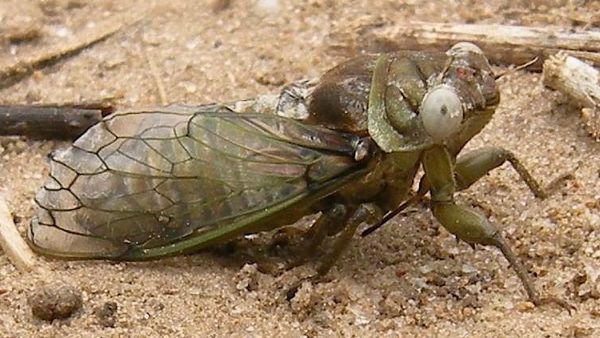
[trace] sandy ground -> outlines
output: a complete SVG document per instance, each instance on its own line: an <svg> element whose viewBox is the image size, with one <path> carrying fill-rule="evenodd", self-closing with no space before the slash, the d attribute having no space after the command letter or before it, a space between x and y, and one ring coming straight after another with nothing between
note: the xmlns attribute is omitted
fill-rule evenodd
<svg viewBox="0 0 600 338"><path fill-rule="evenodd" d="M525 261L542 292L559 295L578 307L573 313L551 306L533 307L527 302L521 284L498 251L459 244L420 207L406 217L399 217L372 236L355 240L330 274L331 281L315 284L306 283L290 301L283 291L295 281L311 272L311 264L274 276L258 272L253 265L241 266L236 260L207 253L146 263L72 262L44 259L49 275L20 274L0 252L0 337L183 336L210 337L337 337L385 337L408 336L431 337L591 337L600 335L600 145L586 136L576 111L561 96L541 87L539 74L520 71L501 80L502 102L491 124L469 144L470 149L486 144L501 145L516 152L537 177L546 183L562 172L576 168L575 178L546 200L535 199L509 166L501 167L459 196L460 202L478 207L502 228L518 255ZM63 42L76 32L124 13L135 14L149 11L143 20L70 59L44 69L10 87L0 90L0 103L45 103L114 98L120 107L159 105L159 93L148 62L155 63L169 102L205 103L245 98L278 90L285 82L314 77L350 56L345 48L359 29L404 23L410 20L541 25L556 24L568 28L581 23L569 18L599 15L600 5L592 1L474 1L336 1L327 0L285 1L218 1L224 9L208 1L178 0L167 2L151 1L5 0L0 3L0 36L22 25L36 25L40 36L30 41L12 45L1 39L0 59L8 59ZM0 137L0 192L5 196L22 232L33 216L33 196L47 175L47 154L67 143ZM26 297L42 284L58 279L76 286L83 292L83 308L71 318L48 323L33 317ZM94 310L109 301L117 304L114 327L99 319Z"/></svg>

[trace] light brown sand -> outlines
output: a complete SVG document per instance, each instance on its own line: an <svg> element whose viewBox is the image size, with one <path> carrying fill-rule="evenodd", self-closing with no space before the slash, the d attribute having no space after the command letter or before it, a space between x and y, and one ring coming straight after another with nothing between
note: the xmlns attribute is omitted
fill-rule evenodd
<svg viewBox="0 0 600 338"><path fill-rule="evenodd" d="M304 285L290 302L282 295L284 288L311 271L307 265L275 277L257 272L253 266L240 267L234 261L207 253L146 263L76 262L45 260L50 275L20 274L0 252L0 337L129 336L299 337L304 336L386 337L405 336L434 337L590 337L600 335L600 282L600 145L586 136L576 110L565 103L564 98L541 87L540 75L521 71L501 80L502 102L491 124L468 147L475 148L488 143L514 150L540 180L547 182L560 173L577 167L576 178L545 201L534 199L512 169L505 165L459 196L461 202L478 207L503 228L518 255L525 261L541 290L563 296L578 307L573 313L550 306L531 308L519 281L498 251L459 244L422 209L406 217L400 217L370 237L355 241L330 274L331 282ZM276 91L281 84L303 78L312 78L349 56L341 46L348 45L357 32L379 24L392 25L410 20L541 25L555 24L570 27L569 15L598 16L600 7L592 1L492 1L483 5L478 1L381 1L281 0L278 13L256 7L256 1L233 1L229 8L214 14L209 1L177 0L166 2L155 1L5 0L0 3L0 36L9 28L32 21L38 24L43 34L40 40L16 46L16 56L64 40L60 33L70 33L119 13L135 13L154 8L145 20L68 60L43 70L0 92L0 103L65 102L116 96L119 106L146 106L159 104L159 94L148 65L147 57L155 62L170 102L203 103L245 98ZM0 187L23 230L32 216L32 198L48 172L46 154L67 143L0 138ZM83 310L68 320L47 323L33 317L26 301L28 293L46 280L62 280L80 287L84 296ZM93 310L109 301L119 304L115 328L102 326ZM7 43L1 42L0 58L13 58Z"/></svg>

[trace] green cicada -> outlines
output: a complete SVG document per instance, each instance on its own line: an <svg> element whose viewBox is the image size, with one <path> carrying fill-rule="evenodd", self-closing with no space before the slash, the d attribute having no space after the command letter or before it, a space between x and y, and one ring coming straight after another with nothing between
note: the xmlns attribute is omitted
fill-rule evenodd
<svg viewBox="0 0 600 338"><path fill-rule="evenodd" d="M471 43L458 43L445 53L403 52L358 58L339 65L325 74L318 82L284 90L276 99L242 101L228 105L180 106L125 112L109 116L91 128L70 147L52 158L50 179L35 198L39 210L28 231L29 242L38 252L61 257L142 260L190 252L224 243L242 235L270 230L293 223L307 214L322 213L310 230L312 247L320 245L325 237L336 235L333 249L318 271L325 274L360 224L376 224L408 200L416 173L422 165L424 173L417 196L430 192L432 213L445 228L467 243L497 246L502 251L522 280L530 298L536 305L540 301L527 274L497 229L478 213L455 203L453 193L468 187L491 170L509 160L537 197L544 195L538 184L509 151L498 148L488 148L458 156L463 146L489 122L499 101L499 95L490 65L480 49Z"/></svg>

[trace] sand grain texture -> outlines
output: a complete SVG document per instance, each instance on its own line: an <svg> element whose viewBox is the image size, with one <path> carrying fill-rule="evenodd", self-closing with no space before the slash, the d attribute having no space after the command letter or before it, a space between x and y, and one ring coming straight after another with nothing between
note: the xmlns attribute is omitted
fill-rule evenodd
<svg viewBox="0 0 600 338"><path fill-rule="evenodd" d="M331 282L304 284L290 301L286 299L283 289L311 271L307 265L274 277L209 253L145 263L124 263L44 260L51 275L20 274L0 252L0 336L5 337L168 337L304 337L389 337L408 336L431 337L591 337L600 335L599 267L600 261L600 145L586 136L575 108L568 105L565 98L542 87L539 74L520 71L501 79L502 102L491 124L467 146L471 149L488 144L501 145L516 152L537 177L547 183L559 173L577 168L574 179L545 201L535 199L510 167L504 165L458 196L460 202L479 208L501 227L515 250L535 276L539 289L566 297L578 307L572 314L554 307L531 308L519 281L498 251L459 244L423 210L397 219L366 239L356 239L330 274ZM33 73L13 86L0 90L0 104L25 103L73 102L114 97L119 107L155 106L162 99L155 80L158 73L168 102L203 103L240 99L277 91L282 84L304 78L313 78L350 56L344 48L359 29L411 20L536 25L560 25L567 29L598 17L600 5L592 0L576 7L569 1L463 1L302 1L280 0L275 8L272 1L233 1L216 12L210 0L141 1L11 0L0 2L0 29L34 21L40 37L13 44L1 39L0 58L10 58L63 41L76 31L126 12L149 12L143 20L71 58ZM0 187L22 231L33 215L33 197L48 173L46 154L67 144L63 142L0 138ZM33 317L26 297L49 277L64 280L82 290L83 308L70 319L48 323ZM115 311L103 315L106 303Z"/></svg>

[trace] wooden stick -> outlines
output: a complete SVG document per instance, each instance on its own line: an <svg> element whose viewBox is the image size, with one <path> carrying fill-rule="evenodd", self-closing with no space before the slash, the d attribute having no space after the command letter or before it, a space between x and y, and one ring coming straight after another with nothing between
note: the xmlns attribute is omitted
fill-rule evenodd
<svg viewBox="0 0 600 338"><path fill-rule="evenodd" d="M25 242L17 230L4 198L0 194L0 246L13 264L22 272L28 272L36 269L36 258L33 252Z"/></svg>
<svg viewBox="0 0 600 338"><path fill-rule="evenodd" d="M500 25L411 22L407 25L398 25L358 29L358 48L363 48L368 52L392 51L401 49L424 50L446 50L455 43L461 41L473 42L482 48L492 63L497 64L522 64L536 57L544 60L547 56L555 54L560 50L566 50L571 55L600 65L600 31L596 30L582 31L568 31L560 27L531 27ZM531 66L533 70L541 70L542 66L542 60Z"/></svg>
<svg viewBox="0 0 600 338"><path fill-rule="evenodd" d="M30 54L18 57L16 60L0 60L0 88L5 88L17 82L35 70L57 62L66 57L73 55L90 46L107 38L121 30L123 27L134 24L142 19L143 15L136 18L128 16L119 16L102 23L96 27L87 29L80 32L72 39L66 43L41 49Z"/></svg>
<svg viewBox="0 0 600 338"><path fill-rule="evenodd" d="M561 52L556 55L549 58L544 62L543 79L544 85L561 92L569 97L574 103L583 108L582 115L587 130L596 140L600 140L600 71L576 58Z"/></svg>
<svg viewBox="0 0 600 338"><path fill-rule="evenodd" d="M73 139L80 135L92 125L100 121L107 111L100 107L70 106L58 106L54 105L32 106L23 105L5 106L0 105L0 136L5 135L18 135L41 138Z"/></svg>

